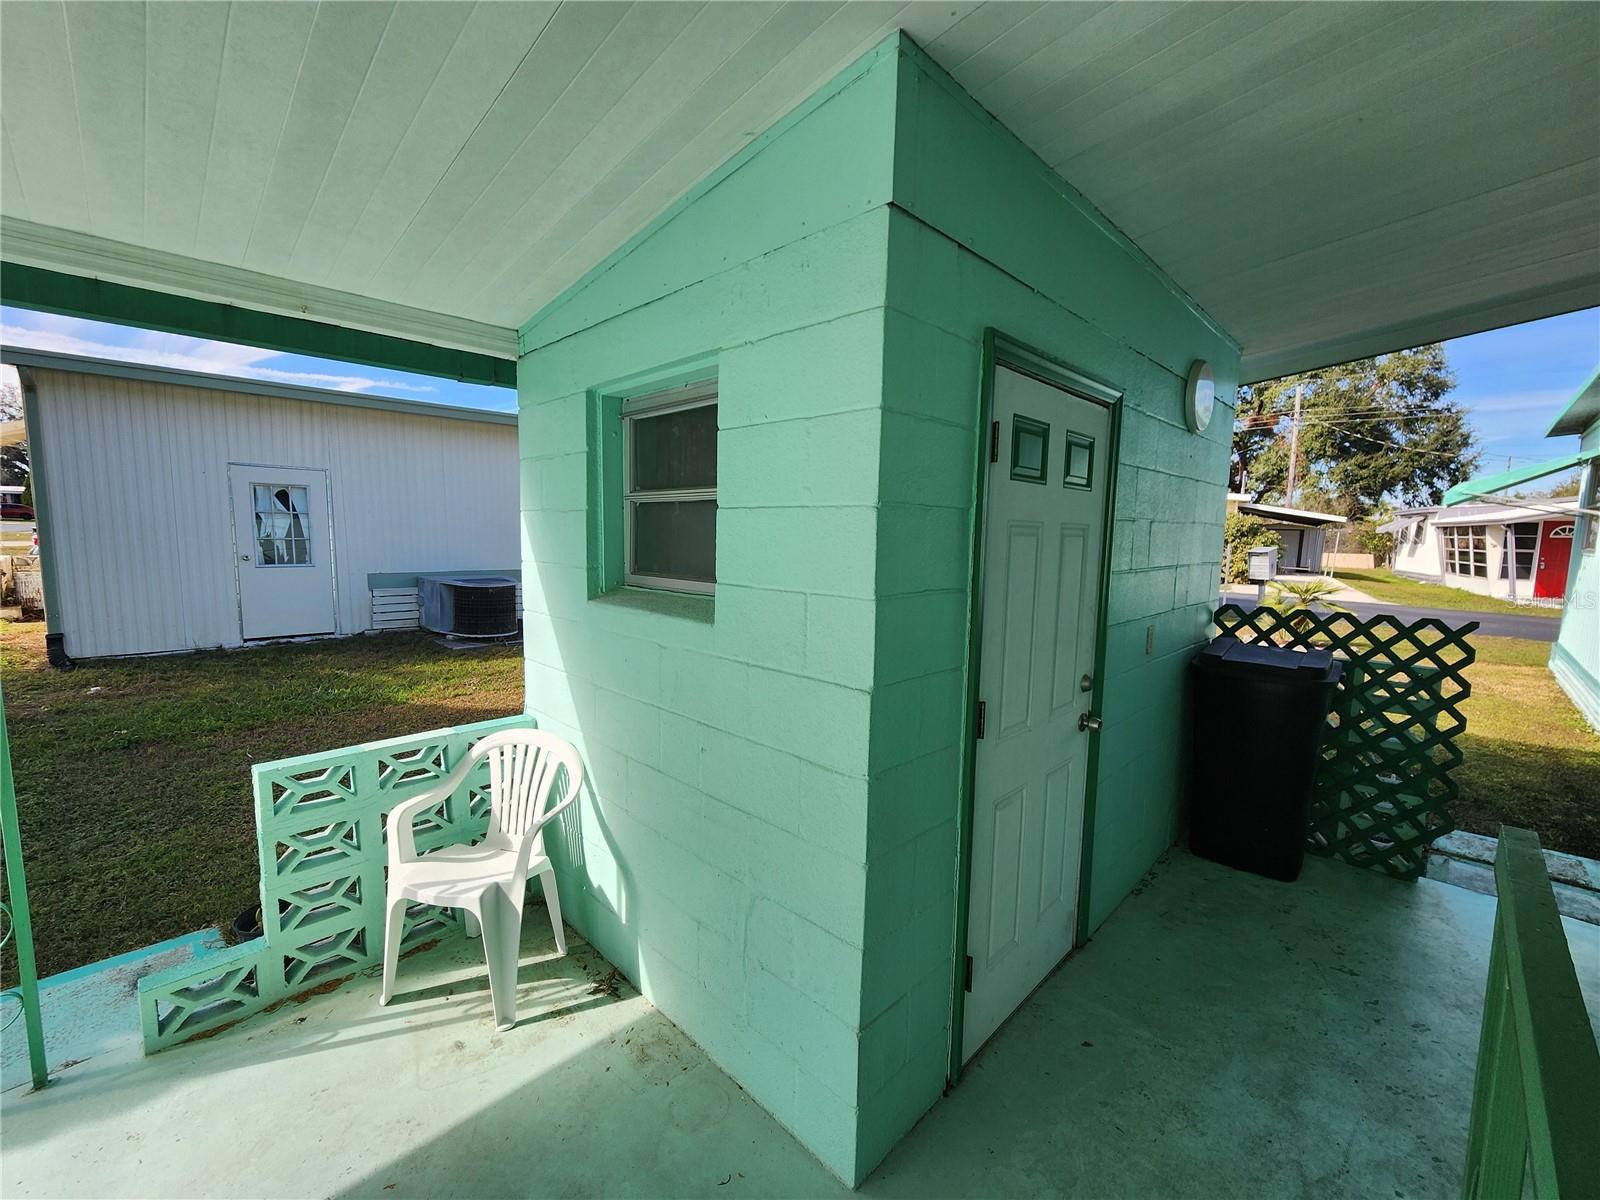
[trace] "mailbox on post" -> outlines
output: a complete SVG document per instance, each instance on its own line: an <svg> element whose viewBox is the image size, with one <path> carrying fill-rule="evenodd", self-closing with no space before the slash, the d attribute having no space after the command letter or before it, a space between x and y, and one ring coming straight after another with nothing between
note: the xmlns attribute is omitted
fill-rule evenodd
<svg viewBox="0 0 1600 1200"><path fill-rule="evenodd" d="M1247 552L1247 578L1251 583L1264 584L1273 580L1276 575L1278 548L1274 546L1250 548Z"/></svg>
<svg viewBox="0 0 1600 1200"><path fill-rule="evenodd" d="M1251 548L1247 550L1247 580L1257 586L1256 602L1258 606L1265 603L1267 584L1276 578L1278 548L1274 546Z"/></svg>

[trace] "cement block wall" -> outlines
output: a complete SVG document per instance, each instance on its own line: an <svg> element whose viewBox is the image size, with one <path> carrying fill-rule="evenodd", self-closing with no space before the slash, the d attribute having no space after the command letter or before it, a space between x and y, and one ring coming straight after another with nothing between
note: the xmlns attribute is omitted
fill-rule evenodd
<svg viewBox="0 0 1600 1200"><path fill-rule="evenodd" d="M879 620L873 723L860 1107L860 1160L876 1162L941 1094L949 1053L957 895L956 855L977 424L984 330L992 326L1124 391L1113 537L1105 697L1087 924L1100 924L1176 836L1182 792L1182 701L1186 663L1207 632L1216 596L1238 350L1024 146L909 42L903 49L896 147L895 208L891 219L878 574ZM1196 357L1212 362L1221 401L1206 433L1191 434L1182 417L1186 373Z"/></svg>
<svg viewBox="0 0 1600 1200"><path fill-rule="evenodd" d="M1101 921L1174 834L1180 790L1179 719L1182 669L1215 597L1230 411L1222 406L1204 438L1182 428L1182 379L1194 357L1212 360L1221 397L1231 397L1237 354L1142 257L906 41L892 39L851 68L522 330L520 389L528 708L543 724L576 738L590 766L592 791L553 843L569 919L844 1180L858 1182L938 1096L948 1075L954 977L961 749L982 333L994 325L1127 390L1123 460L1116 502L1105 737L1090 912ZM598 398L689 367L713 363L719 379L719 509L716 598L592 594L596 484L585 430Z"/></svg>
<svg viewBox="0 0 1600 1200"><path fill-rule="evenodd" d="M593 787L555 845L568 917L670 1017L844 1180L857 1179L856 1132L877 546L883 322L893 141L893 49L859 63L578 292L524 329L519 381L523 458L524 591L529 712L578 741ZM714 366L719 382L717 585L715 597L589 596L586 515L592 496L585 428L595 389L625 388L691 356Z"/></svg>

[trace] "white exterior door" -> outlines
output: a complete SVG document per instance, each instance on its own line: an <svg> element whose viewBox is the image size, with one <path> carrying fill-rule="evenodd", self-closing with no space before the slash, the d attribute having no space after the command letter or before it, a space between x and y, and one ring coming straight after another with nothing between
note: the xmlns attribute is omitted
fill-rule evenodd
<svg viewBox="0 0 1600 1200"><path fill-rule="evenodd" d="M323 470L230 464L229 477L235 529L235 553L243 639L290 637L336 632L327 475Z"/></svg>
<svg viewBox="0 0 1600 1200"><path fill-rule="evenodd" d="M992 393L999 459L990 464L985 523L979 691L982 734L976 743L968 936L971 975L964 1011L963 1060L970 1057L1074 945L1090 731L1079 726L1090 710L1110 447L1110 411L1104 406L999 365Z"/></svg>

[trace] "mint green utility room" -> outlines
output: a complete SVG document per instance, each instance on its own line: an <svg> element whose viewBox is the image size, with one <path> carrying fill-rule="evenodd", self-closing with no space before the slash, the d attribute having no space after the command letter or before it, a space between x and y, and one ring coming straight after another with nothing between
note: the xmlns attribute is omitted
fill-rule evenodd
<svg viewBox="0 0 1600 1200"><path fill-rule="evenodd" d="M1110 392L1084 380L1077 393L1001 362L994 367L992 420L982 562L978 737L976 741L968 933L969 974L961 1057L969 1059L1075 943L1090 740L1099 722L1091 711L1111 437Z"/></svg>

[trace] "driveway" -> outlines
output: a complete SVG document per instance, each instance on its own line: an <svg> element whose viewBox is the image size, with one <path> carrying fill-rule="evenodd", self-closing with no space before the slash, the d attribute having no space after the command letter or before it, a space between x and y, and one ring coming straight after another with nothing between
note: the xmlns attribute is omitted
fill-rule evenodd
<svg viewBox="0 0 1600 1200"><path fill-rule="evenodd" d="M1561 622L1555 617L1478 612L1455 609L1406 606L1373 602L1343 601L1343 605L1353 613L1364 618L1380 615L1391 615L1408 623L1427 618L1436 618L1453 627L1475 620L1479 623L1479 633L1488 636L1512 637L1554 643ZM1249 595L1228 594L1219 597L1219 603L1235 603L1249 611L1257 607L1253 593Z"/></svg>

